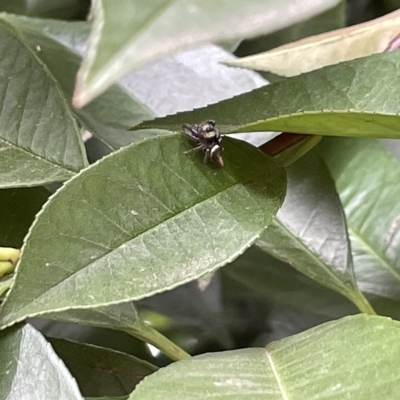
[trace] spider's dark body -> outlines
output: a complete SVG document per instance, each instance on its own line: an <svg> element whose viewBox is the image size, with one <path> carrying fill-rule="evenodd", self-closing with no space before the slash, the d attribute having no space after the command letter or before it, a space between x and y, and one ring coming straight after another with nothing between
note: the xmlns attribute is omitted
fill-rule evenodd
<svg viewBox="0 0 400 400"><path fill-rule="evenodd" d="M206 120L199 124L195 124L191 125L187 124L182 124L183 133L198 145L196 147L186 152L187 153L195 151L201 151L205 154L204 159L204 163L211 159L217 165L221 167L224 165L221 153L223 149L220 144L222 139L218 129L215 126L215 121L211 120Z"/></svg>

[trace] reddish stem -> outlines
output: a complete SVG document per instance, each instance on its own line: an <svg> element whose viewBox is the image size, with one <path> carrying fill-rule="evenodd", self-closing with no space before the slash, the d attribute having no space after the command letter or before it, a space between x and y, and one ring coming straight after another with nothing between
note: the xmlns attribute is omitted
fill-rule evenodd
<svg viewBox="0 0 400 400"><path fill-rule="evenodd" d="M305 134L289 133L284 132L278 136L269 141L270 142L265 143L259 147L261 151L271 156L275 156L280 153L298 143L310 136Z"/></svg>

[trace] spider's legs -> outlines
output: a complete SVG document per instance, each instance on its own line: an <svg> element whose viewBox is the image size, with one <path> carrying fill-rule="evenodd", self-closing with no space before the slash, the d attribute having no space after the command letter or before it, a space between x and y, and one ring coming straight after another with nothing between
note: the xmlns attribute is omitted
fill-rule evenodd
<svg viewBox="0 0 400 400"><path fill-rule="evenodd" d="M198 127L199 126L195 125L182 124L182 133L191 140L197 142L199 140L197 132Z"/></svg>
<svg viewBox="0 0 400 400"><path fill-rule="evenodd" d="M199 145L189 150L184 152L184 154L187 154L192 152L199 151L204 149L204 145L203 144L199 144Z"/></svg>
<svg viewBox="0 0 400 400"><path fill-rule="evenodd" d="M206 149L205 152L205 154L203 162L206 163L211 159L211 153L210 149Z"/></svg>

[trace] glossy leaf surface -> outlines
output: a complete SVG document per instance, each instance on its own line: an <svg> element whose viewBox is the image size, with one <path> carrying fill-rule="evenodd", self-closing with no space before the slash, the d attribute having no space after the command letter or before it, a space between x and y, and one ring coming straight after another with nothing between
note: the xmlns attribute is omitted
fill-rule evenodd
<svg viewBox="0 0 400 400"><path fill-rule="evenodd" d="M327 168L313 151L302 158L288 168L288 190L284 204L271 225L256 242L259 247L281 260L287 262L299 271L321 284L342 294L357 305L363 311L367 311L369 306L357 287L354 276L352 259L344 213L332 179Z"/></svg>
<svg viewBox="0 0 400 400"><path fill-rule="evenodd" d="M400 256L399 252L400 204L398 200L400 196L400 164L381 144L373 140L358 140L349 138L336 141L328 139L321 144L321 151L335 181L346 215L351 242L356 276L359 286L363 291L397 300L400 300Z"/></svg>

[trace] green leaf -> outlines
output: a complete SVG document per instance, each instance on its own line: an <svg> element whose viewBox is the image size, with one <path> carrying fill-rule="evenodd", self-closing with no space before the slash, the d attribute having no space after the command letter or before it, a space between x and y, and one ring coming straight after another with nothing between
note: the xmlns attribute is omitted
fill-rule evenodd
<svg viewBox="0 0 400 400"><path fill-rule="evenodd" d="M128 396L129 398L128 394L127 396L108 396L102 397L85 397L85 400L128 400Z"/></svg>
<svg viewBox="0 0 400 400"><path fill-rule="evenodd" d="M400 194L400 164L381 144L373 140L348 138L337 140L327 139L321 143L321 151L335 181L346 215L351 242L356 277L359 287L365 292L400 300L400 255L399 251L400 205L398 201Z"/></svg>
<svg viewBox="0 0 400 400"><path fill-rule="evenodd" d="M319 324L358 312L352 303L336 292L326 288L302 274L287 264L272 257L256 246L253 246L231 264L222 269L223 283L224 303L229 304L235 303L235 299L255 298L260 305L260 309L267 309L266 324L268 324L267 334L279 338L303 331ZM262 329L258 313L256 313L256 324ZM274 317L274 310L286 311ZM287 319L286 314L297 317Z"/></svg>
<svg viewBox="0 0 400 400"><path fill-rule="evenodd" d="M236 57L242 57L229 60L225 60L223 63L228 66L233 66L234 63L249 59L254 55L261 53L300 39L342 28L346 25L347 13L347 5L345 0L343 0L334 7L322 13L278 31L265 36L257 37L253 39L244 41L235 53ZM281 79L281 76L268 72L262 72L258 70L258 72L271 83Z"/></svg>
<svg viewBox="0 0 400 400"><path fill-rule="evenodd" d="M273 49L279 46L311 36L331 31L345 26L346 20L346 12L345 1L341 1L336 6L306 20L303 20L286 28L265 36L257 37L253 39L242 42L239 48L235 53L238 57L244 57L235 60L224 62L224 64L231 65L252 58L246 57Z"/></svg>
<svg viewBox="0 0 400 400"><path fill-rule="evenodd" d="M47 313L42 316L42 318L58 321L69 322L90 326L112 329L128 332L131 331L140 330L140 326L143 322L140 318L133 303L128 302L126 303L99 307L92 309L74 309L52 313Z"/></svg>
<svg viewBox="0 0 400 400"><path fill-rule="evenodd" d="M151 344L160 349L162 352L173 360L179 360L189 356L186 352L158 332L142 320L132 302L106 306L102 306L90 309L70 309L65 311L43 314L42 318L58 321L71 322L83 325L98 327L117 330L127 333L132 336Z"/></svg>
<svg viewBox="0 0 400 400"><path fill-rule="evenodd" d="M70 103L72 96L76 73L83 58L77 53L77 48L82 47L87 39L88 27L87 22L65 22L36 19L6 15L4 19L13 25L24 39L25 43L33 49L41 60L51 72L64 92L66 98ZM141 122L154 116L152 112L130 94L121 85L114 85L101 96L86 107L79 109L73 109L74 115L83 126L101 140L109 149L114 150L151 134L147 131L134 133L127 131L128 127Z"/></svg>
<svg viewBox="0 0 400 400"><path fill-rule="evenodd" d="M87 164L79 130L72 116L70 107L66 102L63 94L54 78L18 34L10 25L0 18L0 60L0 67L3 78L0 87L0 150L2 154L0 165L0 187L5 188L27 186L36 186L46 183L65 180L70 178Z"/></svg>
<svg viewBox="0 0 400 400"><path fill-rule="evenodd" d="M295 77L279 81L267 86L206 107L161 118L141 124L137 128L158 128L172 130L180 129L181 122L196 122L211 118L216 120L223 133L263 131L271 130L322 135L357 136L366 136L400 138L398 126L400 104L396 89L400 84L400 52L392 52L367 57L328 67Z"/></svg>
<svg viewBox="0 0 400 400"><path fill-rule="evenodd" d="M227 398L232 399L304 399L311 400L325 398L342 400L344 396L353 400L376 399L397 400L400 389L400 384L398 378L400 342L400 323L383 317L358 315L324 324L294 336L270 344L265 348L257 348L207 354L180 361L158 371L143 380L129 398L129 400L144 399L178 398L183 400Z"/></svg>
<svg viewBox="0 0 400 400"><path fill-rule="evenodd" d="M323 285L342 294L355 304L363 312L373 312L368 303L358 289L354 277L352 260L344 215L341 204L328 170L321 160L312 151L288 168L288 180L287 195L284 203L270 227L265 231L256 243L261 248L277 258L288 263L300 272Z"/></svg>
<svg viewBox="0 0 400 400"><path fill-rule="evenodd" d="M222 269L223 283L224 321L228 326L236 340L234 348L254 347L298 333L328 321L357 313L357 309L346 298L335 292L318 284L295 270L288 265L253 247L250 251L237 259L231 266Z"/></svg>
<svg viewBox="0 0 400 400"><path fill-rule="evenodd" d="M71 373L77 381L82 394L85 396L119 396L129 394L144 377L159 369L155 366L130 355L113 350L91 345L77 343L60 339L48 338L49 341L56 353L63 361Z"/></svg>
<svg viewBox="0 0 400 400"><path fill-rule="evenodd" d="M80 393L76 382L50 345L39 332L29 325L24 325L0 332L0 352L2 355L0 366L1 383L0 388L0 397L3 399L29 399L34 398L46 400L49 399L83 399Z"/></svg>
<svg viewBox="0 0 400 400"><path fill-rule="evenodd" d="M357 25L352 26L308 38L284 45L262 53L240 59L227 62L228 65L253 69L261 71L268 71L278 75L287 77L297 75L329 65L358 58L385 51L389 47L391 42L399 34L400 11L396 11L383 17Z"/></svg>
<svg viewBox="0 0 400 400"><path fill-rule="evenodd" d="M88 11L88 2L80 0L65 0L59 1L37 0L2 0L0 6L0 11L5 11L9 13L28 15L32 17L67 19L80 19L85 17Z"/></svg>
<svg viewBox="0 0 400 400"><path fill-rule="evenodd" d="M116 8L114 0L94 0L93 5L93 23L86 56L78 75L74 103L78 108L83 106L132 69L171 53L209 42L241 39L275 31L319 13L336 5L340 0L314 0L312 6L303 2L295 2L288 0L252 0L245 3L239 0L223 1L197 0L187 4L179 1L155 0L145 3L141 0L120 0ZM286 18L276 17L283 12Z"/></svg>
<svg viewBox="0 0 400 400"><path fill-rule="evenodd" d="M271 159L249 144L232 139L224 139L224 169L202 162L202 155L197 153L184 154L185 150L192 149L193 145L180 135L173 134L144 141L125 148L104 158L69 181L51 198L37 218L24 244L15 283L1 311L2 325L8 325L30 316L72 308L93 307L140 299L176 287L217 269L235 258L254 242L259 235L269 224L283 200L285 189L285 171Z"/></svg>
<svg viewBox="0 0 400 400"><path fill-rule="evenodd" d="M23 239L28 232L28 230L33 221L35 216L50 195L49 191L42 187L37 187L33 188L5 189L0 190L0 242L2 247L8 247L21 248Z"/></svg>

